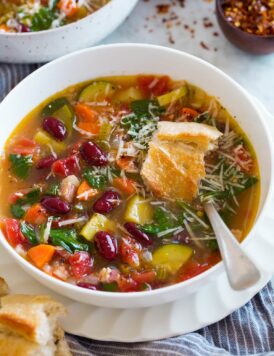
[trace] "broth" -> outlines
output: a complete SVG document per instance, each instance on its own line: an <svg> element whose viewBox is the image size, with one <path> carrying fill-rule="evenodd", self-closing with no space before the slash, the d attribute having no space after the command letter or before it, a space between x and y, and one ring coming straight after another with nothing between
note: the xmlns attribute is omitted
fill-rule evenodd
<svg viewBox="0 0 274 356"><path fill-rule="evenodd" d="M202 201L213 201L229 228L240 241L248 234L256 217L260 194L259 171L255 153L250 142L236 122L218 101L190 83L174 81L167 76L140 75L102 78L70 87L45 101L24 118L7 140L1 166L1 201L2 229L9 243L25 258L39 268L55 277L84 288L121 292L150 290L186 280L201 273L220 261L218 246L209 222L203 210ZM160 196L151 189L140 173L151 146L159 121L175 123L194 123L203 129L205 125L216 127L222 134L213 150L205 152L205 166L206 176L199 179L199 193L190 201L178 200ZM191 150L197 151L196 146L188 145Z"/></svg>

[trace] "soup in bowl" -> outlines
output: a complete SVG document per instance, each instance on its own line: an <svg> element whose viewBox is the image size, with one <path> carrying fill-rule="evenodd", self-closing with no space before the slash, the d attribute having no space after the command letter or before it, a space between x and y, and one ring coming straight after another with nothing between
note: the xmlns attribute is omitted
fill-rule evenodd
<svg viewBox="0 0 274 356"><path fill-rule="evenodd" d="M137 72L133 65L133 69L108 71L108 76L102 76L102 69L97 76L86 81L80 75L78 81L62 82L51 95L39 94L31 111L28 104L22 117L18 117L19 124L13 129L5 144L1 165L2 197L1 207L3 243L21 264L49 286L59 285L60 292L73 297L80 295L80 300L102 305L114 295L113 306L143 306L155 302L152 296L158 294L162 296L156 303L172 300L179 296L180 288L191 291L210 273L221 259L214 234L203 208L203 202L213 202L227 225L238 240L242 241L253 227L262 197L260 193L265 175L257 158L258 152L250 135L234 116L235 112L224 107L214 91L208 90L197 80L186 77L183 71L175 76L166 69L163 75L149 69ZM114 54L120 53L117 45L87 51L67 57L47 66L31 76L25 83L57 67L59 63L72 61L77 57L96 56L96 52L112 50ZM171 55L198 61L198 67L208 65L187 55L171 51ZM151 50L165 54L170 51L142 46L146 56ZM262 136L267 137L262 124ZM130 300L123 304L128 295ZM209 66L209 71L216 71Z"/></svg>

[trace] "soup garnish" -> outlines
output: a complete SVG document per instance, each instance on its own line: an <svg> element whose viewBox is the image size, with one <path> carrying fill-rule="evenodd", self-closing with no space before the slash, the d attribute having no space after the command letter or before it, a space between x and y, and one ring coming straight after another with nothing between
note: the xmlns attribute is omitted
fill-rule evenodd
<svg viewBox="0 0 274 356"><path fill-rule="evenodd" d="M94 12L109 2L109 0L26 0L2 0L0 4L0 32L35 32L59 27L79 20Z"/></svg>
<svg viewBox="0 0 274 356"><path fill-rule="evenodd" d="M167 76L139 75L135 76L103 78L71 87L49 99L28 115L18 126L7 141L1 167L2 195L2 230L9 244L22 256L38 268L55 277L83 288L115 292L134 292L155 289L187 280L205 271L220 261L218 246L212 229L203 209L203 202L212 201L227 225L239 241L245 237L252 226L257 212L260 187L257 160L250 142L235 121L218 101L190 83L174 81Z"/></svg>

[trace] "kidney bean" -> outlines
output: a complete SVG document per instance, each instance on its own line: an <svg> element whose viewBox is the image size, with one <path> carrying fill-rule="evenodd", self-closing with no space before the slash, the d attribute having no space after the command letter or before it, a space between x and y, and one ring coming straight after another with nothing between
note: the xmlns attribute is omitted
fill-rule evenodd
<svg viewBox="0 0 274 356"><path fill-rule="evenodd" d="M59 141L63 141L66 138L67 134L67 130L64 124L59 120L53 117L45 117L43 121L43 129L46 131L57 140Z"/></svg>
<svg viewBox="0 0 274 356"><path fill-rule="evenodd" d="M88 142L83 143L80 148L80 152L82 157L89 165L94 166L103 166L107 165L108 161L106 153L97 145L90 141L86 141Z"/></svg>
<svg viewBox="0 0 274 356"><path fill-rule="evenodd" d="M36 165L36 169L40 170L42 169L51 167L51 166L56 160L56 158L54 156L50 155L46 157L45 157L38 161Z"/></svg>
<svg viewBox="0 0 274 356"><path fill-rule="evenodd" d="M20 32L23 33L30 32L31 31L30 27L21 23L20 24Z"/></svg>
<svg viewBox="0 0 274 356"><path fill-rule="evenodd" d="M97 233L96 234L94 238L95 244L97 248L100 255L104 258L108 260L114 260L116 257L118 253L117 242L116 238L111 235L110 233L102 231L101 231Z"/></svg>
<svg viewBox="0 0 274 356"><path fill-rule="evenodd" d="M118 206L120 202L120 196L116 191L110 190L108 191L107 191L97 200L95 202L93 206L93 210L98 213L105 214L110 212Z"/></svg>
<svg viewBox="0 0 274 356"><path fill-rule="evenodd" d="M71 208L69 204L61 199L57 197L53 197L47 196L43 198L42 197L41 204L49 213L58 214L66 214L70 212Z"/></svg>
<svg viewBox="0 0 274 356"><path fill-rule="evenodd" d="M79 282L78 284L77 282L77 286L79 286L79 287L91 290L99 290L99 287L96 285L94 285L90 283L83 282Z"/></svg>
<svg viewBox="0 0 274 356"><path fill-rule="evenodd" d="M152 240L147 234L141 231L135 223L131 222L128 222L124 224L124 226L129 233L138 241L144 245L147 246L147 245L151 245L153 241Z"/></svg>

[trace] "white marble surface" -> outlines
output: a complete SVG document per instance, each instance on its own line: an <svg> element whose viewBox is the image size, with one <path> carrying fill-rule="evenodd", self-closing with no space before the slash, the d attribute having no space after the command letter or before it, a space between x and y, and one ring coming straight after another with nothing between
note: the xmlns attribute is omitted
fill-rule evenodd
<svg viewBox="0 0 274 356"><path fill-rule="evenodd" d="M218 26L214 12L214 1L200 0L186 0L184 9L180 6L179 1L165 0L148 0L150 1L139 0L139 3L127 20L111 35L102 43L133 42L139 42L149 43L167 46L188 52L197 56L215 65L227 73L247 89L260 100L261 100L270 111L274 113L274 54L265 56L256 56L250 55L236 48L226 40ZM175 11L182 24L167 30L161 19L170 17L171 11ZM156 14L156 4L169 4L173 2L178 4L170 8L169 14L161 15L157 15L154 19L152 16ZM213 24L213 27L205 29L203 25L203 17L208 17ZM190 32L184 29L184 25L188 25L195 30L195 38L191 38ZM171 44L168 39L168 32L170 32L175 43ZM209 48L209 50L202 48L200 44L202 40ZM220 34L217 38L212 34L216 31ZM197 25L193 25L193 21L197 21ZM213 50L217 47L217 51ZM177 21L172 21L173 24Z"/></svg>

